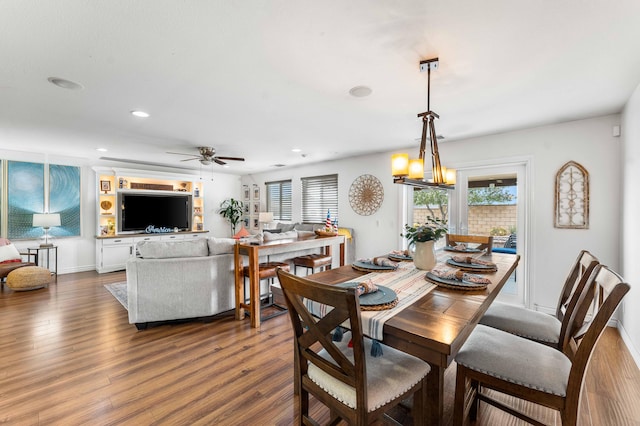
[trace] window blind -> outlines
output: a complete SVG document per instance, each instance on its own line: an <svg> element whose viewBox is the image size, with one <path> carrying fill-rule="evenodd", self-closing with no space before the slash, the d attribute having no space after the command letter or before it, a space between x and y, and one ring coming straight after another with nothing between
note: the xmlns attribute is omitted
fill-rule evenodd
<svg viewBox="0 0 640 426"><path fill-rule="evenodd" d="M266 182L267 198L267 211L272 212L275 220L292 221L292 189L291 180L287 180L283 181Z"/></svg>
<svg viewBox="0 0 640 426"><path fill-rule="evenodd" d="M330 175L302 178L302 221L305 223L325 223L327 211L330 211L332 220L338 217L338 174Z"/></svg>

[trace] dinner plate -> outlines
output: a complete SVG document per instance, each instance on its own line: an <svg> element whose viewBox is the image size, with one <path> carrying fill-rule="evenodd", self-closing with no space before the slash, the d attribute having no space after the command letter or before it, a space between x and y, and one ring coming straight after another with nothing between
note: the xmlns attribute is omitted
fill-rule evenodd
<svg viewBox="0 0 640 426"><path fill-rule="evenodd" d="M449 251L465 253L477 253L482 251L482 250L475 248L468 248L464 250L460 250L455 248L455 247L450 246L446 246L445 245L444 250Z"/></svg>
<svg viewBox="0 0 640 426"><path fill-rule="evenodd" d="M391 260L398 261L411 261L414 259L410 256L399 254L390 253L386 256Z"/></svg>
<svg viewBox="0 0 640 426"><path fill-rule="evenodd" d="M464 290L478 290L485 289L488 284L480 284L467 281L463 280L450 279L438 277L430 272L427 272L425 277L428 280L438 285L443 287Z"/></svg>
<svg viewBox="0 0 640 426"><path fill-rule="evenodd" d="M456 261L449 257L446 262L448 265L460 268L461 269L476 271L480 271L487 272L496 271L498 267L494 266L481 264L461 262Z"/></svg>
<svg viewBox="0 0 640 426"><path fill-rule="evenodd" d="M361 306L371 306L388 304L392 302L398 298L394 290L384 286L378 286L378 291L371 293L363 294L359 296L359 302ZM347 288L357 287L360 284L356 282L347 282L345 283L337 284L337 286Z"/></svg>
<svg viewBox="0 0 640 426"><path fill-rule="evenodd" d="M355 261L352 265L353 268L358 270L372 272L386 272L395 271L397 268L397 266L387 266L377 265L372 263L359 261Z"/></svg>

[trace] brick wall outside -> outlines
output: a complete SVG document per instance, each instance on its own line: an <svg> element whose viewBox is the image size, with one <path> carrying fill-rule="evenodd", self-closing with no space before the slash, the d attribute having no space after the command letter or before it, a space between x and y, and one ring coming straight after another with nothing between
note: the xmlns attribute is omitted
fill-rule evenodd
<svg viewBox="0 0 640 426"><path fill-rule="evenodd" d="M517 224L516 213L517 205L480 205L478 206L469 206L469 214L468 221L469 229L468 234L475 235L490 235L493 228L501 228L505 230L507 236L513 228L514 230ZM414 222L423 223L426 219L426 217L431 215L428 209L421 207L414 207ZM440 218L440 213L438 209L433 209L436 217Z"/></svg>

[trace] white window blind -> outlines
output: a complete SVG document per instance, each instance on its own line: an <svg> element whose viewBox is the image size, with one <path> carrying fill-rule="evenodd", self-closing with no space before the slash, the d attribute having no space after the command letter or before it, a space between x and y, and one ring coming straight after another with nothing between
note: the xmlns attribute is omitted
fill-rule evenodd
<svg viewBox="0 0 640 426"><path fill-rule="evenodd" d="M338 174L303 178L302 179L302 221L305 223L325 223L327 211L330 211L332 220L338 217Z"/></svg>
<svg viewBox="0 0 640 426"><path fill-rule="evenodd" d="M267 198L267 211L272 212L275 220L281 220L288 221L292 220L292 189L291 180L284 181L266 182Z"/></svg>

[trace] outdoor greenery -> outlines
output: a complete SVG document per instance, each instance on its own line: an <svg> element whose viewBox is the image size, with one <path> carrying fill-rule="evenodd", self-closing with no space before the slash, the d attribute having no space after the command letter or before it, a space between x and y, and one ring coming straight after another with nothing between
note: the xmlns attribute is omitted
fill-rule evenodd
<svg viewBox="0 0 640 426"><path fill-rule="evenodd" d="M444 218L448 217L448 195L447 190L431 189L419 190L414 191L414 205L419 206L423 206L429 210L430 216L435 217L439 216ZM492 188L487 187L483 188L470 188L468 191L468 205L481 205L504 204L515 200L514 195L509 192L506 187L494 187ZM436 214L437 209L440 214Z"/></svg>
<svg viewBox="0 0 640 426"><path fill-rule="evenodd" d="M229 222L231 227L232 235L236 233L236 229L237 225L240 221L243 213L244 203L241 201L232 198L225 200L220 204L220 208L218 211L219 214Z"/></svg>
<svg viewBox="0 0 640 426"><path fill-rule="evenodd" d="M400 235L408 239L409 246L413 246L417 242L436 241L443 237L447 232L447 228L446 221L429 216L424 224L416 224L412 225L404 224L405 232Z"/></svg>

